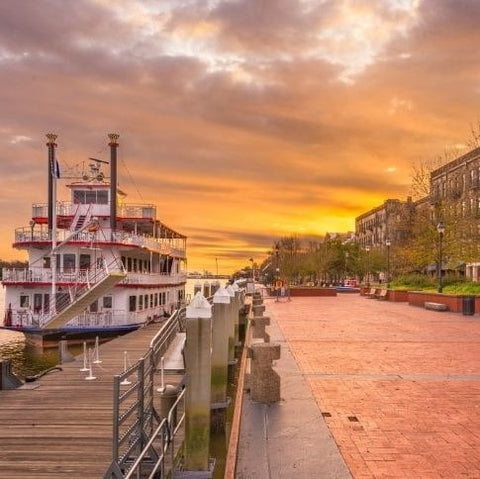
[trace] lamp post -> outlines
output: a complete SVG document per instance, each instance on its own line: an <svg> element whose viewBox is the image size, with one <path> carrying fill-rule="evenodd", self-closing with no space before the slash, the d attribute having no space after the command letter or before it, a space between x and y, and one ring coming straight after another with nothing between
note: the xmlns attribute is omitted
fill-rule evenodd
<svg viewBox="0 0 480 479"><path fill-rule="evenodd" d="M443 292L442 271L443 253L442 249L443 243L443 239L445 231L445 224L441 221L440 221L437 226L437 230L439 237L439 247L438 270L438 292L441 293Z"/></svg>
<svg viewBox="0 0 480 479"><path fill-rule="evenodd" d="M280 290L279 281L280 274L279 259L279 246L277 243L275 246L275 263L276 267L275 270L276 274L275 276L274 285L276 297L276 301L279 301Z"/></svg>
<svg viewBox="0 0 480 479"><path fill-rule="evenodd" d="M387 290L390 286L390 251L391 241L388 239L387 239L385 245L386 243L387 251Z"/></svg>
<svg viewBox="0 0 480 479"><path fill-rule="evenodd" d="M369 281L370 274L369 276L369 258L370 246L367 245L365 248L366 254L367 254L366 259L366 272L367 286L371 285L370 284Z"/></svg>

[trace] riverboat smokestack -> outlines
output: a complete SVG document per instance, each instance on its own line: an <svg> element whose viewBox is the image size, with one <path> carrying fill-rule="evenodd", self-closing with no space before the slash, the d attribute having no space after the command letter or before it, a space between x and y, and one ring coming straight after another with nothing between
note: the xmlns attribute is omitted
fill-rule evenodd
<svg viewBox="0 0 480 479"><path fill-rule="evenodd" d="M57 135L53 133L47 133L46 136L48 140L46 144L48 148L48 209L47 213L48 217L48 230L51 235L53 228L53 208L56 206L53 204L53 200L54 176L56 167L55 164L55 151Z"/></svg>
<svg viewBox="0 0 480 479"><path fill-rule="evenodd" d="M119 135L115 133L108 134L110 142L109 144L110 148L110 216L110 225L112 237L116 229L117 207L117 152Z"/></svg>

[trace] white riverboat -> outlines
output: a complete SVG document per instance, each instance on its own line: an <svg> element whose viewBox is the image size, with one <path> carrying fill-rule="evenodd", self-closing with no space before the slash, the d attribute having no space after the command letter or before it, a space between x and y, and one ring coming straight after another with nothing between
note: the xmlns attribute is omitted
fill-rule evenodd
<svg viewBox="0 0 480 479"><path fill-rule="evenodd" d="M118 335L138 328L152 321L160 320L167 316L185 300L186 266L186 237L163 224L157 217L156 207L151 204L129 204L125 202L126 195L117 188L117 163L118 135L109 133L110 162L89 157L87 168L78 176L71 176L66 186L70 191L70 201L57 201L58 165L56 158L56 135L48 133L48 203L34 204L29 226L15 229L14 248L26 250L28 257L28 267L23 269L2 269L2 283L5 288L5 311L3 328L22 332L33 338L63 339ZM109 177L103 170L109 164Z"/></svg>

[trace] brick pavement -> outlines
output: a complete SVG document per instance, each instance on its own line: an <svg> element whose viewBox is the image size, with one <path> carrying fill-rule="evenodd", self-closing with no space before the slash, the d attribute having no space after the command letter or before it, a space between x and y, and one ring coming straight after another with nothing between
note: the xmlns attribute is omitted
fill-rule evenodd
<svg viewBox="0 0 480 479"><path fill-rule="evenodd" d="M318 406L352 474L355 479L388 478L480 478L480 315L466 316L456 313L429 311L402 303L373 300L353 294L343 294L336 297L314 298L292 298L291 302L266 300L267 313L280 328L299 367L311 389Z"/></svg>

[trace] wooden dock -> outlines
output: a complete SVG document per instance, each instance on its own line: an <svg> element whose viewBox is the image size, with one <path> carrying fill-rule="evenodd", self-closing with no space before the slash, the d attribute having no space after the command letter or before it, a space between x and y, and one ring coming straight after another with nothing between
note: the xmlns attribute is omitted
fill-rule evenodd
<svg viewBox="0 0 480 479"><path fill-rule="evenodd" d="M102 478L109 466L112 458L112 426L113 376L124 371L124 357L133 364L147 352L152 338L161 328L162 324L152 324L139 330L100 345L98 357L101 363L92 365L92 374L96 379L86 379L91 373L79 371L84 367L83 354L73 361L61 365L62 371L54 371L31 383L26 383L18 389L0 391L0 478L10 479L77 478L89 479ZM164 378L172 383L178 382L178 376L170 378L167 371Z"/></svg>

